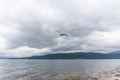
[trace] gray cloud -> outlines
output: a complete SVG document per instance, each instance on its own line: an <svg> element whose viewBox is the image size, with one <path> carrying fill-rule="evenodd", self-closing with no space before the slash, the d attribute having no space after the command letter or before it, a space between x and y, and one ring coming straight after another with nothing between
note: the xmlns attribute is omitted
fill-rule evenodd
<svg viewBox="0 0 120 80"><path fill-rule="evenodd" d="M120 13L119 9L120 5L119 6L120 2L119 0L113 1L115 0L90 0L92 1L86 0L51 0L27 0L23 1L19 0L19 1L14 0L10 1L6 0L0 0L0 44L1 56L5 55L6 56L15 56L19 57L22 56L26 56L39 55L47 53L64 52L85 51L109 52L111 51L118 50L120 49L120 38L119 40L120 34L120 22L119 24L120 18ZM66 33L70 35L69 37L60 37L56 30L60 30L62 33Z"/></svg>

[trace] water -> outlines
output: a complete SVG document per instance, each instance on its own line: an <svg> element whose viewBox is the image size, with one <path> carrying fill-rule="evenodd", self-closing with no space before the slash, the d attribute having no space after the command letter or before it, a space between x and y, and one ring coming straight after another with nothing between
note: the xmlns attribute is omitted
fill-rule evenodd
<svg viewBox="0 0 120 80"><path fill-rule="evenodd" d="M57 76L67 75L76 74L86 73L90 72L89 73L105 71L105 70L109 70L113 69L117 67L120 67L120 60L115 59L111 60L6 60L8 59L4 60L5 59L1 60L0 61L0 80L55 80L53 79Z"/></svg>

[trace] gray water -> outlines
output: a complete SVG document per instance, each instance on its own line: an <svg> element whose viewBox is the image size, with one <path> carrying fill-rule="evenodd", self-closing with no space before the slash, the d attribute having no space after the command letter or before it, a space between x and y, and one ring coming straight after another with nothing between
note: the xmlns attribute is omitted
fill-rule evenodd
<svg viewBox="0 0 120 80"><path fill-rule="evenodd" d="M54 80L55 77L65 75L79 74L84 73L89 73L105 71L105 70L109 70L113 69L117 67L120 67L120 60L115 59L111 60L21 60L23 59L19 60L6 60L2 59L4 60L0 60L0 80Z"/></svg>

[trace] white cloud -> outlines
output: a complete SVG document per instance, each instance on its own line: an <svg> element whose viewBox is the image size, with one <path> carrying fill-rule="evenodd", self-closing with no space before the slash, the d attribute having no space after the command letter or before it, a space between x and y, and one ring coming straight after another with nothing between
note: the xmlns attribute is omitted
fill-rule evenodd
<svg viewBox="0 0 120 80"><path fill-rule="evenodd" d="M21 47L13 48L13 49L2 49L2 53L4 53L5 58L6 56L10 56L10 57L29 57L29 56L33 56L33 55L45 55L43 53L50 53L52 51L49 48L42 48L43 49L31 48L27 46L20 46ZM2 55L3 55L3 54Z"/></svg>
<svg viewBox="0 0 120 80"><path fill-rule="evenodd" d="M0 0L0 47L1 55L6 54L4 55L21 56L27 56L38 55L49 51L53 53L56 52L63 52L84 51L90 51L107 52L120 49L120 38L119 40L120 34L120 22L119 24L120 18L120 13L119 9L120 5L120 1L118 0L73 0L41 0L14 0L8 1L10 0ZM59 34L55 31L60 29L61 33L66 33L70 35L69 37L59 37ZM23 41L24 42L28 42L26 46L22 46Z"/></svg>
<svg viewBox="0 0 120 80"><path fill-rule="evenodd" d="M102 31L96 31L92 33L87 36L86 35L83 39L86 43L84 44L86 44L88 48L90 48L91 51L95 51L106 52L107 51L108 52L116 50L119 50L120 48L120 43L119 45L120 41L120 37L119 39L120 35L120 30L113 30L115 31L110 31L106 32Z"/></svg>
<svg viewBox="0 0 120 80"><path fill-rule="evenodd" d="M0 48L3 49L7 47L8 47L8 44L7 46L8 42L4 37L0 37Z"/></svg>

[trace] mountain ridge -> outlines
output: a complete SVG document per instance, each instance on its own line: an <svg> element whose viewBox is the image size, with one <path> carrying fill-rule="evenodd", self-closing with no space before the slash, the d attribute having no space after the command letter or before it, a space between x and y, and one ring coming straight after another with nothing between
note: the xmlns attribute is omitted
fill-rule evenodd
<svg viewBox="0 0 120 80"><path fill-rule="evenodd" d="M59 53L49 54L38 56L25 57L17 58L7 58L10 59L120 59L120 52L114 53L114 52L103 54L104 53L90 52L74 52L72 53Z"/></svg>

